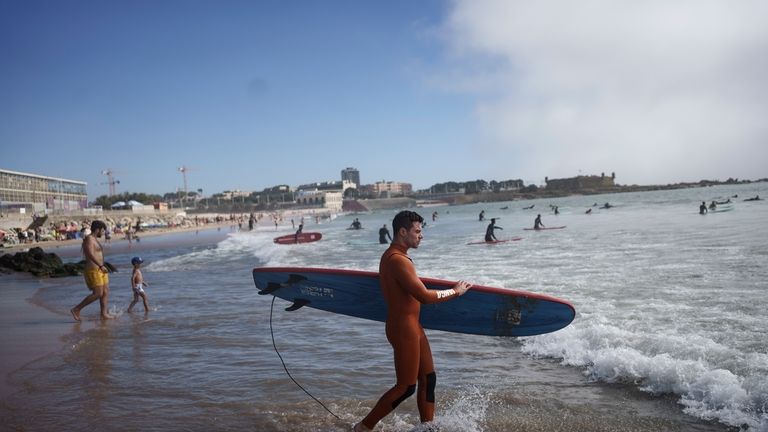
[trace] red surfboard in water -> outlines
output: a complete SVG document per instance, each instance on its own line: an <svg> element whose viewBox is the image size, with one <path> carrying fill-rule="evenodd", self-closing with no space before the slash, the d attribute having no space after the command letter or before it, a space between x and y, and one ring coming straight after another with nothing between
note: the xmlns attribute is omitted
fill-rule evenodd
<svg viewBox="0 0 768 432"><path fill-rule="evenodd" d="M298 235L292 234L282 236L274 238L273 242L277 244L287 245L290 244L306 243L318 241L322 238L322 234L318 232L306 232Z"/></svg>

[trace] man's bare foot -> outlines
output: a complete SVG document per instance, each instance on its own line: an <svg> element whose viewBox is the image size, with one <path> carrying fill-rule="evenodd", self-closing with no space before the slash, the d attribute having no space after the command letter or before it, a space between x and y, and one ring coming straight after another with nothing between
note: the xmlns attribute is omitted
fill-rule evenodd
<svg viewBox="0 0 768 432"><path fill-rule="evenodd" d="M101 315L101 319L104 320L114 319L115 317L111 315Z"/></svg>
<svg viewBox="0 0 768 432"><path fill-rule="evenodd" d="M372 430L368 428L361 422L359 422L353 426L353 431L356 432L365 432L372 431Z"/></svg>
<svg viewBox="0 0 768 432"><path fill-rule="evenodd" d="M76 321L81 321L79 311L76 310L76 308L72 308L70 311L71 314Z"/></svg>

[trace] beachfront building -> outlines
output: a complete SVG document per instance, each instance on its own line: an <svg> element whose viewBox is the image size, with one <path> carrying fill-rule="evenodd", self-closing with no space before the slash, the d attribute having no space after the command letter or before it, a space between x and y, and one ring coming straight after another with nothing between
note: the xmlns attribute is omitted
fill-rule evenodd
<svg viewBox="0 0 768 432"><path fill-rule="evenodd" d="M565 191L569 192L586 191L597 191L611 189L615 187L615 172L608 176L603 173L599 176L595 175L589 176L579 176L570 178L558 179L550 179L545 176L546 189L553 191Z"/></svg>
<svg viewBox="0 0 768 432"><path fill-rule="evenodd" d="M320 208L332 211L333 213L342 211L343 201L343 196L341 191L337 190L298 190L296 194L296 206L304 208Z"/></svg>
<svg viewBox="0 0 768 432"><path fill-rule="evenodd" d="M7 213L51 213L86 209L87 205L87 199L86 182L26 173L0 169L0 212Z"/></svg>
<svg viewBox="0 0 768 432"><path fill-rule="evenodd" d="M412 185L409 183L389 181L380 181L382 182L377 182L371 185L366 185L365 188L366 195L376 198L386 198L411 195L412 193Z"/></svg>

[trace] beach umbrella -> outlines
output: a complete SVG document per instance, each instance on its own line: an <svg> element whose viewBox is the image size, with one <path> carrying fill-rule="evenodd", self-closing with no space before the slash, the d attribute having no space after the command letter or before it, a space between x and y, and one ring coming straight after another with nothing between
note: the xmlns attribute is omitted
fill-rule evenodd
<svg viewBox="0 0 768 432"><path fill-rule="evenodd" d="M128 203L129 206L143 206L145 205L137 201L133 200L129 200Z"/></svg>

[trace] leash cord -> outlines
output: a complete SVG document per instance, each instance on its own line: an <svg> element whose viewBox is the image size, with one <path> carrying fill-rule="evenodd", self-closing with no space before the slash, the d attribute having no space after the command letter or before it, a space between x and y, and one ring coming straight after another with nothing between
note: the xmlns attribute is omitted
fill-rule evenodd
<svg viewBox="0 0 768 432"><path fill-rule="evenodd" d="M300 384L294 379L288 370L284 361L276 346L272 323L273 310L276 297L273 296L270 311L270 316L269 323L272 340L273 347L279 358L286 373L291 380L302 390L309 396L319 404L329 413L335 417L339 420L343 420L339 416L332 412L328 407L315 397L311 394Z"/></svg>

